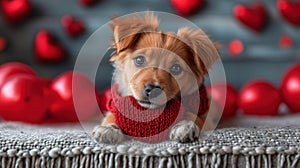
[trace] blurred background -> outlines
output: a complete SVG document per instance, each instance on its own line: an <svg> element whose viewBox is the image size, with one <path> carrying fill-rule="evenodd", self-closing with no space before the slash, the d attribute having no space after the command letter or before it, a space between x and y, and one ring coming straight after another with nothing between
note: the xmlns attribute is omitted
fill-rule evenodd
<svg viewBox="0 0 300 168"><path fill-rule="evenodd" d="M208 33L212 40L220 42L223 46L221 50L221 56L226 73L227 81L233 84L236 88L240 88L249 81L255 79L266 79L278 86L285 71L293 64L300 61L300 28L292 21L287 18L292 16L283 16L282 11L284 5L278 5L278 0L228 0L224 1L216 0L210 0L205 2L201 0L126 0L69 0L65 1L55 0L48 1L36 0L27 0L31 3L31 8L30 12L25 11L22 15L29 15L24 19L20 16L13 16L7 19L8 16L7 11L13 11L5 1L15 1L21 4L23 0L2 0L0 23L0 62L1 64L11 61L19 61L31 66L40 76L52 78L63 72L73 69L76 58L82 46L91 34L101 26L109 21L113 16L148 10L167 12L180 15L191 21ZM68 57L62 62L49 63L48 61L41 62L36 59L35 52L36 47L35 40L37 33L43 29L47 29L65 50ZM84 31L75 32L76 38L68 35L63 25L68 25L68 18L61 19L67 14L80 20L83 27ZM99 76L97 84L100 91L110 83L112 68L107 61L100 67L106 71L105 75ZM13 22L19 22L20 17L23 20L16 24ZM255 3L260 4L255 7ZM244 6L237 5L242 3Z"/></svg>

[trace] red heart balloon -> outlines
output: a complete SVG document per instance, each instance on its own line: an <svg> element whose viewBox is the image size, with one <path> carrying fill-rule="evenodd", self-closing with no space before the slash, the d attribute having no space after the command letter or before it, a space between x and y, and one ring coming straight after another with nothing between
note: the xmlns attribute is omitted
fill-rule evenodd
<svg viewBox="0 0 300 168"><path fill-rule="evenodd" d="M289 22L294 25L299 25L300 23L300 0L296 1L278 0L277 3L277 7L281 14L283 18L284 18Z"/></svg>
<svg viewBox="0 0 300 168"><path fill-rule="evenodd" d="M60 97L49 107L51 115L58 120L68 122L72 122L80 120L86 120L93 116L97 110L98 106L95 91L95 87L93 83L84 75L78 72L66 72L57 77L52 83L50 89L54 91Z"/></svg>
<svg viewBox="0 0 300 168"><path fill-rule="evenodd" d="M40 80L34 76L25 74L19 74L10 78L4 83L0 89L0 116L4 119L10 121L19 121L33 123L40 123L43 119L46 111L46 107L43 100L44 98L42 86L40 84Z"/></svg>
<svg viewBox="0 0 300 168"><path fill-rule="evenodd" d="M278 115L279 111L279 106L281 102L281 97L279 92L277 88L276 88L270 83L266 81L260 80L256 80L251 82L244 86L240 92L238 99L238 104L245 114L254 115L269 115L271 116Z"/></svg>
<svg viewBox="0 0 300 168"><path fill-rule="evenodd" d="M236 18L242 23L253 30L258 32L262 30L266 22L267 16L266 10L263 4L259 3L254 3L253 5L248 7L244 5L240 4L238 4L234 7L234 11L233 11Z"/></svg>
<svg viewBox="0 0 300 168"><path fill-rule="evenodd" d="M8 62L10 63L6 63L0 66L0 87L10 78L16 75L21 74L25 74L30 75L36 77L37 77L36 73L28 66L24 64L16 62Z"/></svg>
<svg viewBox="0 0 300 168"><path fill-rule="evenodd" d="M215 101L219 108L223 106L224 103L224 110L223 108L222 118L224 119L231 118L235 116L238 108L237 103L238 93L234 87L230 84L222 83L214 83L208 87L208 92L212 94L211 95L214 101ZM225 90L226 88L226 92L225 94Z"/></svg>
<svg viewBox="0 0 300 168"><path fill-rule="evenodd" d="M171 0L171 3L175 9L179 14L183 16L187 16L195 12L199 9L204 5L204 0Z"/></svg>
<svg viewBox="0 0 300 168"><path fill-rule="evenodd" d="M27 0L2 0L1 3L1 7L4 18L8 23L14 25L23 21L30 15L31 7L31 3Z"/></svg>
<svg viewBox="0 0 300 168"><path fill-rule="evenodd" d="M300 112L300 69L300 64L297 64L288 69L288 70L283 77L281 84L281 92L285 103L289 108L292 112Z"/></svg>
<svg viewBox="0 0 300 168"><path fill-rule="evenodd" d="M45 30L42 30L37 33L35 41L35 52L37 60L44 62L55 63L63 61L66 57L66 53L65 50L62 45L55 40L53 36L49 31Z"/></svg>
<svg viewBox="0 0 300 168"><path fill-rule="evenodd" d="M83 22L74 18L70 15L66 15L62 17L61 22L62 25L66 32L69 36L77 36L81 34L85 31L85 28Z"/></svg>

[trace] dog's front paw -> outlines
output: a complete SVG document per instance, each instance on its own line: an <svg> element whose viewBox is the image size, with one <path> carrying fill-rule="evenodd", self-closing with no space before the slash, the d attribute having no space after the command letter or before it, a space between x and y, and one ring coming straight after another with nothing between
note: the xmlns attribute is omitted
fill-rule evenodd
<svg viewBox="0 0 300 168"><path fill-rule="evenodd" d="M173 140L183 143L192 142L196 141L200 136L200 128L192 121L191 121L184 120L179 122L173 126L170 132L170 139Z"/></svg>
<svg viewBox="0 0 300 168"><path fill-rule="evenodd" d="M103 125L98 125L94 127L92 134L95 139L99 142L106 143L119 143L123 141L124 137L124 135L121 130L117 126L113 125L109 125L101 126Z"/></svg>

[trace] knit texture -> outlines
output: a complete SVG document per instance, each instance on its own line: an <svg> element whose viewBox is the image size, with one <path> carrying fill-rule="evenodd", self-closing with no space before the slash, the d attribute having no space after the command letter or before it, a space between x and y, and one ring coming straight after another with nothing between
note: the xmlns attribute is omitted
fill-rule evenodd
<svg viewBox="0 0 300 168"><path fill-rule="evenodd" d="M185 111L193 112L198 115L204 114L208 109L209 103L206 90L203 85L199 88L199 92L192 93L192 94L182 98L182 102L177 99L173 99L167 102L165 106L160 108L154 109L148 109L140 106L136 100L133 96L127 96L121 97L118 93L118 87L115 83L112 87L106 90L100 95L99 100L100 107L101 111L109 111L114 114L116 119L115 122L125 134L133 137L142 141L150 143L155 143L160 142L167 139L171 128L177 121L182 120Z"/></svg>
<svg viewBox="0 0 300 168"><path fill-rule="evenodd" d="M237 122L250 120L251 121L257 121L254 128L250 125L243 128L239 127L218 129L205 136L193 143L182 144L174 141L167 141L157 144L146 144L139 141L131 140L124 141L120 144L108 144L98 143L90 137L93 127L100 123L71 124L40 126L8 122L0 123L0 168L61 168L82 168L111 167L122 168L127 167L138 168L142 168L146 167L151 168L182 168L187 167L191 168L222 167L253 168L268 167L300 167L300 123L299 125L300 115L273 117L268 118L264 117L237 119L230 121L231 125ZM269 127L259 127L258 123L268 123ZM282 120L289 125L295 125L292 127L282 126Z"/></svg>

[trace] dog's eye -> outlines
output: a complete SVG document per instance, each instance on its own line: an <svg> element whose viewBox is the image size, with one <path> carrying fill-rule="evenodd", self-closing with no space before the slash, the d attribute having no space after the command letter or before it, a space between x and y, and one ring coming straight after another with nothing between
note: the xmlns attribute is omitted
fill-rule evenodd
<svg viewBox="0 0 300 168"><path fill-rule="evenodd" d="M174 75L177 75L181 73L182 72L182 68L179 64L175 64L170 68L170 72Z"/></svg>
<svg viewBox="0 0 300 168"><path fill-rule="evenodd" d="M144 56L139 56L135 58L134 61L135 65L139 67L141 67L145 65L146 64L146 60Z"/></svg>

